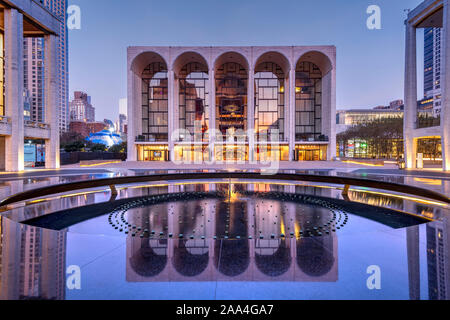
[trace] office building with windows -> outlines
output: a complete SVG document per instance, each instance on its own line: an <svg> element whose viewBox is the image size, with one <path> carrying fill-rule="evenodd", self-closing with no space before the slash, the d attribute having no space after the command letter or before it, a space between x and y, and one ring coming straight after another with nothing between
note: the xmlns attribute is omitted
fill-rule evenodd
<svg viewBox="0 0 450 320"><path fill-rule="evenodd" d="M45 103L44 73L43 65L45 59L44 54L45 50L44 47L45 43L43 37L26 37L24 40L24 85L30 97L30 121L38 123L44 123ZM60 22L59 26L57 44L57 58L58 70L57 79L59 90L58 98L59 122L59 127L61 131L67 131L69 123L69 105L68 82L68 31L66 25L67 17L66 13L67 9L67 0L39 0L38 2L44 6L50 12L57 17Z"/></svg>
<svg viewBox="0 0 450 320"><path fill-rule="evenodd" d="M433 116L437 117L440 116L442 103L441 98L441 38L442 28L435 27L424 28L424 98L429 99L433 101Z"/></svg>
<svg viewBox="0 0 450 320"><path fill-rule="evenodd" d="M282 161L305 160L331 160L336 154L336 48L332 46L283 46L279 47L128 47L128 161L159 161L199 159L203 161L226 160L253 161L260 159L263 153ZM236 134L239 146L232 146L233 150L219 146L224 135L230 132ZM278 134L277 140L270 136L275 130ZM247 133L243 139L238 139L243 132ZM267 142L266 147L261 148L263 141Z"/></svg>
<svg viewBox="0 0 450 320"><path fill-rule="evenodd" d="M10 0L8 1L0 1L0 43L2 47L0 51L0 59L2 71L0 77L0 170L13 171L20 171L24 169L24 139L31 140L35 139L45 142L45 163L47 168L59 168L59 111L58 98L60 94L60 86L58 82L58 39L62 21L39 1L29 0ZM38 122L25 120L32 116L32 107L25 106L27 101L32 105L32 100L28 100L30 92L25 91L24 70L25 55L24 38L31 38L43 39L43 57L42 77L45 106L42 112L42 119Z"/></svg>
<svg viewBox="0 0 450 320"><path fill-rule="evenodd" d="M406 167L412 169L417 168L417 158L419 141L425 139L441 139L442 163L444 171L450 171L450 112L449 108L450 96L450 82L448 78L450 71L450 3L446 0L425 0L414 9L409 12L405 24L406 28L405 45L405 72L404 143ZM424 76L425 96L429 92L430 100L432 96L435 111L436 103L440 102L439 115L429 120L418 108L417 101L417 29L425 29L425 72Z"/></svg>
<svg viewBox="0 0 450 320"><path fill-rule="evenodd" d="M95 109L91 103L91 97L84 92L76 91L74 94L74 99L70 102L69 106L70 122L77 121L91 122L95 122Z"/></svg>

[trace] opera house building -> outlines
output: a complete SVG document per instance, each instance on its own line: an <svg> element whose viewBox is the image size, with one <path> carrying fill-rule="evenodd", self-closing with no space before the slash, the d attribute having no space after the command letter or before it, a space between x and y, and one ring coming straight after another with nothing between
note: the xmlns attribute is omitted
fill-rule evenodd
<svg viewBox="0 0 450 320"><path fill-rule="evenodd" d="M128 47L128 161L199 161L203 162L223 160L256 161L268 156L280 161L318 161L331 160L336 154L336 48L332 46L227 47ZM229 141L230 132L235 143L224 146L224 141Z"/></svg>

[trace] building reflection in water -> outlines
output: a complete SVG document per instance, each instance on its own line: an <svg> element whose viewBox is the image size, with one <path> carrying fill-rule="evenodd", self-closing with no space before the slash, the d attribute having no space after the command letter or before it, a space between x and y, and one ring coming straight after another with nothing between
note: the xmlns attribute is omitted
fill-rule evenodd
<svg viewBox="0 0 450 320"><path fill-rule="evenodd" d="M171 193L219 191L228 197L225 202L218 199L202 199L183 202L172 202L132 209L126 215L127 221L141 230L147 230L154 235L153 239L126 236L126 282L212 281L267 281L338 282L338 238L336 234L297 239L289 236L291 232L297 234L309 225L322 225L328 221L330 212L317 206L306 211L296 204L240 195L246 191L265 192L269 191L294 192L334 198L339 197L339 191L309 187L259 184L236 184L230 189L228 184L187 184L145 188L130 188L120 191L129 197ZM0 298L5 299L65 299L66 231L56 232L17 224L1 216L1 251ZM423 227L406 228L409 287L410 299L450 299L450 241L449 237L450 227L448 212L440 208L406 201L400 205L407 211L420 213L436 220ZM47 204L49 211L56 211L65 208L68 200L71 206L94 202L92 194L76 200L69 198ZM37 216L40 210L26 207L17 209L22 216ZM426 267L426 279L421 279L421 269ZM161 233L165 235L172 234L171 238L157 239ZM420 245L421 234L426 239L426 246ZM421 285L425 285L429 296L424 296Z"/></svg>
<svg viewBox="0 0 450 320"><path fill-rule="evenodd" d="M193 185L169 186L167 192L218 191L229 197L225 201L214 199L193 200L184 202L174 202L129 210L127 219L134 226L143 230L147 229L154 235L167 231L172 237L162 240L132 237L127 236L127 262L126 279L130 282L203 281L299 281L334 282L338 281L338 250L336 233L318 238L279 238L280 234L288 235L299 230L303 223L325 223L329 217L318 209L301 212L298 205L244 196L236 197L232 195L245 191L296 191L290 186L255 184L241 184L231 185L231 191L228 184L203 184ZM332 192L327 189L322 192ZM218 239L213 238L218 235Z"/></svg>
<svg viewBox="0 0 450 320"><path fill-rule="evenodd" d="M21 225L6 218L0 217L1 223L1 251L0 296L2 300L32 299L53 300L65 299L65 272L66 240L66 231L59 232L41 229L33 227Z"/></svg>

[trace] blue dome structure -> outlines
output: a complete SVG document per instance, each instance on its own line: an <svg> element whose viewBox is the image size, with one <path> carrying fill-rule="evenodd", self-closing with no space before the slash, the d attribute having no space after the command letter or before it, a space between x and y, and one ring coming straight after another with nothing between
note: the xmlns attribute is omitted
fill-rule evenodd
<svg viewBox="0 0 450 320"><path fill-rule="evenodd" d="M122 143L122 141L121 137L117 133L113 133L109 130L102 130L102 131L92 134L88 137L85 139L88 141L95 144L102 144L109 148L114 145Z"/></svg>

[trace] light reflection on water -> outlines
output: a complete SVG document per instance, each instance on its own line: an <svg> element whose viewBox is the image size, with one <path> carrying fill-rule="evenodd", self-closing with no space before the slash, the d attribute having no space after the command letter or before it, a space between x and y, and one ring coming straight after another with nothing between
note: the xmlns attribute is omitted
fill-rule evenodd
<svg viewBox="0 0 450 320"><path fill-rule="evenodd" d="M348 212L348 221L343 228L322 236L290 237L291 231L296 235L307 228L322 227L334 216L328 208L303 205L282 201L254 198L245 195L245 190L264 192L273 191L339 198L340 190L300 186L288 186L259 183L248 185L233 185L235 197L220 199L205 199L167 203L128 209L122 217L133 226L155 232L153 237L126 234L112 227L106 215L77 224L59 232L22 225L2 216L1 271L1 298L6 299L115 299L119 298L170 299L398 299L449 299L449 288L450 225L448 216L431 207L414 204L415 210L440 217L439 221L401 229L395 229ZM172 193L218 191L229 196L228 184L190 184L184 185L121 189L121 197L133 197ZM109 192L70 198L56 200L16 210L23 219L42 214L42 209L49 211L109 200ZM371 291L366 288L367 275L366 270L369 265L379 265L382 271L382 291ZM69 290L66 286L66 268L71 265L81 266L82 290ZM407 210L403 201L364 193L364 201ZM357 198L360 194L355 193L351 197Z"/></svg>
<svg viewBox="0 0 450 320"><path fill-rule="evenodd" d="M107 191L61 198L16 209L1 218L1 251L0 298L5 299L263 299L450 299L450 222L448 209L379 194L351 191L350 198L354 201L420 214L437 221L402 229L394 229L350 213L345 227L328 235L300 238L289 236L292 229L296 235L310 222L315 226L325 224L330 214L328 210L269 200L235 199L231 207L219 200L195 201L131 209L124 216L143 230L148 221L149 231L154 231L156 236L152 238L127 235L111 227L105 215L73 226L58 232L19 224L8 219L22 221L47 213L85 205L108 201L111 194ZM10 194L38 187L67 182L116 176L118 172L74 176L25 179L0 183L0 194L2 198ZM251 186L254 191L266 192L273 191L302 194L342 199L341 190L306 186L281 185L258 183ZM118 199L174 192L194 192L209 191L213 184L194 184L190 185L121 189ZM441 179L418 179L413 177L369 175L365 177L418 186L450 195L450 181ZM369 265L379 265L382 272L382 290L372 291L366 288L367 275L366 270ZM71 265L80 265L82 273L82 290L68 290L66 268ZM168 214L171 206L178 206L172 217ZM256 211L256 216L252 219L248 213ZM169 238L169 225L174 236ZM231 212L227 222L227 207ZM219 184L218 189L227 187ZM166 233L159 239L160 232Z"/></svg>

